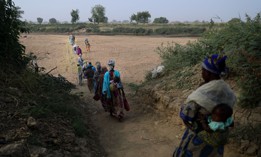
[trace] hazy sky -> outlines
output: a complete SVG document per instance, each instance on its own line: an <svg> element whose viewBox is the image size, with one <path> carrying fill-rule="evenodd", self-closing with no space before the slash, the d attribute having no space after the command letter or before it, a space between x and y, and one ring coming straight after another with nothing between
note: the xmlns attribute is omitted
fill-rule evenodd
<svg viewBox="0 0 261 157"><path fill-rule="evenodd" d="M62 22L66 21L70 22L71 18L70 11L78 9L79 11L80 21L84 22L89 20L88 19L91 15L91 10L95 5L99 4L105 7L105 14L108 18L109 21L115 20L119 21L126 20L130 20L130 16L139 12L144 11L148 11L151 15L151 21L158 17L166 17L170 21L180 21L182 22L187 21L204 20L209 22L211 18L216 22L221 20L225 22L235 17L244 20L245 18L245 14L247 14L251 17L255 17L257 13L261 12L261 0L13 0L16 6L19 6L24 11L23 18L24 20L36 22L38 17L44 18L44 21L49 21L50 18L54 18L59 21ZM214 18L216 17L220 17L220 19Z"/></svg>

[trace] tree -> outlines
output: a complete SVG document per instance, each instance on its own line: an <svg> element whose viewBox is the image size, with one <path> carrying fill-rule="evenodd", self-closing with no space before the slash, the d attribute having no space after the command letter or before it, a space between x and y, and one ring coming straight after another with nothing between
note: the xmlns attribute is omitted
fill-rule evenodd
<svg viewBox="0 0 261 157"><path fill-rule="evenodd" d="M238 18L232 18L232 19L227 22L229 23L240 23L242 21Z"/></svg>
<svg viewBox="0 0 261 157"><path fill-rule="evenodd" d="M105 24L108 20L107 16L106 18L105 15L105 8L101 5L96 5L92 8L91 12L92 14L92 18L94 21L94 23L98 23L99 24L101 22L105 22Z"/></svg>
<svg viewBox="0 0 261 157"><path fill-rule="evenodd" d="M213 20L212 19L211 17L209 27L210 29L213 28L214 24L215 24Z"/></svg>
<svg viewBox="0 0 261 157"><path fill-rule="evenodd" d="M144 12L139 12L136 14L134 14L130 17L131 21L135 21L134 20L138 23L148 23L149 22L149 18L151 17L150 13L147 11L142 11Z"/></svg>
<svg viewBox="0 0 261 157"><path fill-rule="evenodd" d="M52 24L56 24L57 22L58 21L54 18L50 18L52 19L49 19L49 23Z"/></svg>
<svg viewBox="0 0 261 157"><path fill-rule="evenodd" d="M132 16L130 18L130 22L134 21L138 22L137 19L137 15L136 14L132 14Z"/></svg>
<svg viewBox="0 0 261 157"><path fill-rule="evenodd" d="M168 23L169 22L167 18L165 17L158 17L160 18L155 18L153 22L154 23Z"/></svg>
<svg viewBox="0 0 261 157"><path fill-rule="evenodd" d="M88 18L89 22L93 22L93 19L92 18Z"/></svg>
<svg viewBox="0 0 261 157"><path fill-rule="evenodd" d="M77 8L76 10L72 10L71 13L72 18L71 21L72 23L76 23L79 19L79 11Z"/></svg>
<svg viewBox="0 0 261 157"><path fill-rule="evenodd" d="M43 20L43 18L39 17L38 16L37 21L39 24L42 24Z"/></svg>
<svg viewBox="0 0 261 157"><path fill-rule="evenodd" d="M30 30L26 28L26 23L22 21L18 18L21 18L21 14L24 12L20 10L20 7L16 7L12 0L1 0L0 3L0 33L0 45L1 49L0 54L0 67L6 67L5 65L11 64L12 65L18 67L15 69L20 70L20 68L25 67L26 59L25 61L24 53L25 47L19 43L19 34L22 33L27 32Z"/></svg>

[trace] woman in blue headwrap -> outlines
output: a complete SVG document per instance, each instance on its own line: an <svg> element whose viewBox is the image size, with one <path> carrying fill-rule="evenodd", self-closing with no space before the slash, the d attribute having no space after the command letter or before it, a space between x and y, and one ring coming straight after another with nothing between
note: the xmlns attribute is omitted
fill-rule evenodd
<svg viewBox="0 0 261 157"><path fill-rule="evenodd" d="M231 115L230 108L233 112L233 107L236 101L236 98L233 92L227 83L222 79L221 80L221 76L226 70L226 66L225 62L228 57L215 54L210 57L208 57L203 61L202 66L202 76L204 83L197 89L189 95L184 104L181 108L180 113L180 117L183 121L187 128L186 129L179 145L175 150L173 157L223 157L224 146L226 143L228 136L228 127L232 126L233 122ZM214 121L217 119L222 121ZM217 118L215 116L221 116Z"/></svg>

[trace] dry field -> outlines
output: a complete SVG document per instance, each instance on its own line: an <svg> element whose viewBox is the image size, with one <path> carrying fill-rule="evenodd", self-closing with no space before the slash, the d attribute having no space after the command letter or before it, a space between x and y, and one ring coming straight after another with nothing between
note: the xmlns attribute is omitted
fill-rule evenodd
<svg viewBox="0 0 261 157"><path fill-rule="evenodd" d="M94 64L96 61L100 61L104 66L110 58L115 59L116 63L116 67L121 73L122 80L126 83L139 83L144 80L145 73L161 63L161 60L159 56L155 51L156 47L160 46L162 42L165 44L173 42L181 44L185 44L189 41L193 41L197 38L174 38L152 37L121 36L82 36L76 36L76 44L80 46L83 51L83 57L86 61L90 61ZM76 82L76 68L77 56L72 54L71 47L68 43L68 36L62 35L28 35L27 38L21 38L22 44L26 45L26 52L34 52L38 57L38 62L39 66L44 66L47 72L48 71L56 66L58 68L50 73L54 75L60 74L66 77L70 82ZM85 48L84 41L86 37L89 39L91 46L91 52L86 52Z"/></svg>

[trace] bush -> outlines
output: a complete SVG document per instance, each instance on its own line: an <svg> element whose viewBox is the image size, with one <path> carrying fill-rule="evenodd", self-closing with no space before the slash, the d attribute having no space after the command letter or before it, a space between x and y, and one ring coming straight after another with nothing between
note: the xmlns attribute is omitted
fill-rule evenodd
<svg viewBox="0 0 261 157"><path fill-rule="evenodd" d="M0 64L1 68L8 66L15 66L14 70L15 70L19 71L21 68L25 68L25 64L26 65L28 60L24 57L24 51L25 47L19 43L19 34L22 32L28 32L28 30L25 26L25 23L18 19L22 16L20 14L24 12L20 10L20 8L15 6L13 2L10 0L0 1L0 31L0 45L1 49L0 54Z"/></svg>
<svg viewBox="0 0 261 157"><path fill-rule="evenodd" d="M200 35L206 31L206 28L194 27L176 27L172 28L159 28L155 29L155 34L166 35L180 35L178 34L182 35L184 34L195 35Z"/></svg>
<svg viewBox="0 0 261 157"><path fill-rule="evenodd" d="M261 29L261 21L260 14L256 14L258 15L253 19L246 15L246 22L241 21L233 22L229 22L224 29L217 31L213 30L206 34L205 39L203 42L207 45L209 50L215 50L218 52L226 52L230 59L228 60L231 68L236 74L238 79L238 85L241 89L239 100L239 104L243 107L252 108L257 106L261 101L261 65Z"/></svg>
<svg viewBox="0 0 261 157"><path fill-rule="evenodd" d="M261 21L260 14L256 14L258 15L253 19L247 16L246 22L239 21L227 23L222 29L214 29L215 27L204 34L202 38L198 42L194 43L190 43L184 46L172 43L165 46L162 45L156 49L160 55L167 70L171 71L175 70L177 72L184 67L188 66L192 66L196 64L201 62L204 56L215 53L221 54L225 54L229 57L228 60L228 64L230 68L235 74L238 81L238 85L241 89L239 99L239 105L243 107L250 108L258 106L261 101L261 55Z"/></svg>

